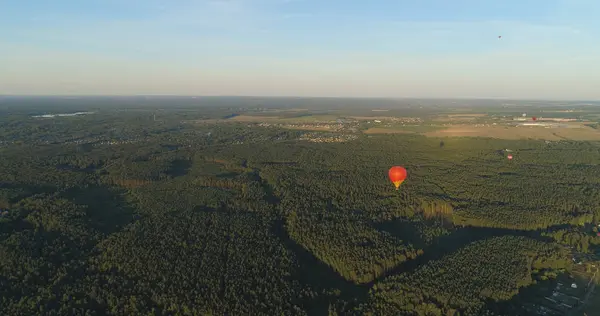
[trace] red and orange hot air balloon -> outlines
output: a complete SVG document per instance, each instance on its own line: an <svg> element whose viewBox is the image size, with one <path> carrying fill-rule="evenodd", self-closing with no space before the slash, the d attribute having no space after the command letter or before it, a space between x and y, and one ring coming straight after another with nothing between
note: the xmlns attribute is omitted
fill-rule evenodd
<svg viewBox="0 0 600 316"><path fill-rule="evenodd" d="M396 188L397 191L399 187L406 178L407 174L406 169L400 166L395 166L391 168L390 167L388 174L391 181L392 181Z"/></svg>

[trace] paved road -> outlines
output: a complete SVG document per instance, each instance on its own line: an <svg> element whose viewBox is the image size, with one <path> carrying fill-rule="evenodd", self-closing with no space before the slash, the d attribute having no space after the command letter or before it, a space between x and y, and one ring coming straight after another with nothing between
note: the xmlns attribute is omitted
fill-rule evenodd
<svg viewBox="0 0 600 316"><path fill-rule="evenodd" d="M583 314L582 310L586 305L589 299L595 288L596 284L596 282L594 282L596 275L598 272L598 268L596 268L596 270L591 278L589 283L588 284L588 290L581 304L569 314L572 315L581 315ZM591 287L590 285L591 282Z"/></svg>

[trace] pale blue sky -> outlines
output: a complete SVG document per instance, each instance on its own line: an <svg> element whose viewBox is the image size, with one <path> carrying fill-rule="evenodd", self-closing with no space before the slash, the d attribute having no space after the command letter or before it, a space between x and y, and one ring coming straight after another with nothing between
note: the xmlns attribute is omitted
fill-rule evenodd
<svg viewBox="0 0 600 316"><path fill-rule="evenodd" d="M572 99L600 99L600 0L372 0L368 1L338 0L57 0L0 0L0 94L112 94L251 95L414 97L490 97Z"/></svg>

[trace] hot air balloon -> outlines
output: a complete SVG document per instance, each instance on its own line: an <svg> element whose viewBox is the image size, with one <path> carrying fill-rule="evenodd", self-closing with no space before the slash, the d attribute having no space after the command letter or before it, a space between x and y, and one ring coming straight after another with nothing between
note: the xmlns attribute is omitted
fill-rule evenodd
<svg viewBox="0 0 600 316"><path fill-rule="evenodd" d="M512 161L513 157L512 155L508 155L507 157L510 161L511 159Z"/></svg>
<svg viewBox="0 0 600 316"><path fill-rule="evenodd" d="M533 116L535 117L532 117L532 120L535 121L537 120L537 117Z"/></svg>
<svg viewBox="0 0 600 316"><path fill-rule="evenodd" d="M392 181L396 188L397 191L399 187L405 179L407 174L406 169L400 166L395 166L391 168L390 167L388 174L391 181Z"/></svg>

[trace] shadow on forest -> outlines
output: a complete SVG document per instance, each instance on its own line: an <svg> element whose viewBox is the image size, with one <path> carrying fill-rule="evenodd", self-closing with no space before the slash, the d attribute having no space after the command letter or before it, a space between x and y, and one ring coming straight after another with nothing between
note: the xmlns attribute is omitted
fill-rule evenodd
<svg viewBox="0 0 600 316"><path fill-rule="evenodd" d="M174 151L180 148L179 147L178 145L163 145L165 144L159 146L163 149L166 149L168 151Z"/></svg>
<svg viewBox="0 0 600 316"><path fill-rule="evenodd" d="M541 235L542 230L533 231L515 230L499 228L471 227L454 228L451 234L438 237L432 242L428 244L423 241L418 234L418 230L406 220L397 220L381 224L377 228L386 231L400 239L410 242L417 248L423 249L424 253L415 259L407 261L394 268L370 283L372 285L385 278L392 275L414 271L419 267L433 260L438 260L476 241L502 236L521 236L546 241L551 241L550 237L545 237Z"/></svg>
<svg viewBox="0 0 600 316"><path fill-rule="evenodd" d="M57 164L55 167L57 170L62 171L82 172L87 173L92 173L96 171L96 167L92 165L87 166L83 168L82 168L78 166L67 164Z"/></svg>
<svg viewBox="0 0 600 316"><path fill-rule="evenodd" d="M486 309L502 315L526 315L531 314L523 307L526 302L530 303L543 301L545 297L551 297L558 282L557 280L547 280L545 281L540 281L536 284L525 287L520 289L518 294L511 298L510 300L497 302L489 299L486 303ZM554 310L556 312L560 315L562 312Z"/></svg>
<svg viewBox="0 0 600 316"><path fill-rule="evenodd" d="M296 162L282 162L271 161L267 162L262 162L261 164L265 166L296 166L299 164Z"/></svg>
<svg viewBox="0 0 600 316"><path fill-rule="evenodd" d="M318 259L314 255L291 238L285 229L284 220L278 220L273 224L272 231L276 236L280 238L286 248L293 252L297 259L297 268L294 273L293 278L308 286L314 290L319 292L326 291L330 289L341 289L340 298L350 303L346 308L353 308L352 302L363 301L367 298L370 287L355 284L345 279L330 267ZM329 302L335 299L330 296L320 296L320 298L303 302L303 307L305 307L310 315L328 315Z"/></svg>
<svg viewBox="0 0 600 316"><path fill-rule="evenodd" d="M254 180L258 181L260 184L262 188L265 193L265 200L269 203L275 206L279 204L280 203L280 199L276 195L272 187L268 182L268 180L267 180L260 175L260 169L254 168L253 169L253 174Z"/></svg>
<svg viewBox="0 0 600 316"><path fill-rule="evenodd" d="M93 143L87 143L83 144L80 144L76 146L76 150L81 152L88 153L93 151L94 150L94 146Z"/></svg>
<svg viewBox="0 0 600 316"><path fill-rule="evenodd" d="M70 189L62 194L63 197L73 200L75 204L87 205L87 213L90 219L90 223L93 228L97 229L103 233L108 234L113 233L132 221L134 217L134 210L124 199L118 190L102 186L92 186L85 188L79 187Z"/></svg>
<svg viewBox="0 0 600 316"><path fill-rule="evenodd" d="M272 233L281 240L286 249L290 250L298 260L297 265L292 278L318 292L324 292L334 289L341 289L339 296L335 297L323 295L316 299L305 299L302 303L303 307L307 310L309 315L329 315L329 308L330 304L340 298L348 302L350 304L344 308L349 309L353 307L353 303L365 300L368 295L369 287L357 285L345 279L336 272L330 267L317 258L309 251L303 247L290 237L285 227L285 219L280 219L275 221L271 229ZM272 187L268 184L267 180L261 177L259 169L254 169L255 180L259 181L265 193L265 199L275 207L280 202L279 198L275 195Z"/></svg>
<svg viewBox="0 0 600 316"><path fill-rule="evenodd" d="M19 232L33 228L32 224L21 219L26 217L29 212L17 211L11 209L16 206L11 204L16 203L21 200L38 194L51 194L55 192L57 188L50 186L39 186L23 184L5 183L0 182L0 189L12 190L11 195L10 193L2 199L0 199L0 210L8 210L10 211L8 216L3 216L0 227L0 233L10 233Z"/></svg>
<svg viewBox="0 0 600 316"><path fill-rule="evenodd" d="M425 241L421 237L417 228L410 221L400 220L393 221L380 223L374 225L375 229L387 232L407 243L412 244L415 248L419 249L423 249L427 246Z"/></svg>
<svg viewBox="0 0 600 316"><path fill-rule="evenodd" d="M233 172L225 172L227 173L223 173L216 175L217 178L224 179L233 179L238 176L239 176L239 173Z"/></svg>
<svg viewBox="0 0 600 316"><path fill-rule="evenodd" d="M192 210L191 212L194 213L206 213L210 214L212 213L221 212L225 214L227 214L223 205L221 205L217 208L215 208L203 205L199 205L201 206L195 206ZM187 213L184 210L183 214Z"/></svg>
<svg viewBox="0 0 600 316"><path fill-rule="evenodd" d="M284 247L292 253L295 260L292 272L290 279L298 281L304 289L326 295L319 295L315 297L306 296L299 298L296 304L300 305L307 310L309 315L329 315L328 309L331 303L337 302L339 298L343 299L350 303L356 300L364 300L368 293L368 288L362 287L346 280L328 266L319 260L307 250L293 240L286 231L283 219L273 221L269 231L281 242ZM226 207L223 205L218 208L213 208L205 206L196 206L192 212L205 213L211 213L220 212L225 216L230 213L225 210ZM335 289L341 289L341 295L325 294Z"/></svg>
<svg viewBox="0 0 600 316"><path fill-rule="evenodd" d="M13 203L18 201L29 196L37 194L51 193L56 192L57 188L53 186L41 186L24 184L12 183L4 183L0 182L0 189L16 190L15 194L10 197L10 202Z"/></svg>
<svg viewBox="0 0 600 316"><path fill-rule="evenodd" d="M172 161L171 166L167 172L167 174L173 177L177 177L184 176L188 173L192 165L192 162L188 160L180 159L179 159Z"/></svg>

